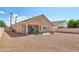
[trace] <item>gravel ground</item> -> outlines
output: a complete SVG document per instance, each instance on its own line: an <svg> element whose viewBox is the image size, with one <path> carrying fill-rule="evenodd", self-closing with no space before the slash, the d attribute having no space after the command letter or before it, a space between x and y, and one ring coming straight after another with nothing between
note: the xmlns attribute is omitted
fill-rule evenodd
<svg viewBox="0 0 79 59"><path fill-rule="evenodd" d="M0 51L7 51L11 52L9 51L16 52L75 52L79 51L79 34L75 34L65 33L56 33L49 35L44 35L30 36L26 36L13 38L9 37L9 35L5 33L3 37L0 41Z"/></svg>

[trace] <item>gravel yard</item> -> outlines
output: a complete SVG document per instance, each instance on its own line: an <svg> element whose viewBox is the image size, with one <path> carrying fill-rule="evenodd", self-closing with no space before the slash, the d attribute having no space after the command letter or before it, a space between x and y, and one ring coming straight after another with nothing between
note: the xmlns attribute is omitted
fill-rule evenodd
<svg viewBox="0 0 79 59"><path fill-rule="evenodd" d="M9 35L5 33L3 37L0 41L0 51L18 51L16 52L20 51L24 52L22 51L30 52L28 51L32 52L36 51L34 52L56 52L54 51L61 52L61 51L64 52L62 51L67 52L72 52L76 51L74 52L79 51L79 34L75 34L65 33L56 33L49 35L43 35L33 36L29 36L17 37L13 38L9 37Z"/></svg>

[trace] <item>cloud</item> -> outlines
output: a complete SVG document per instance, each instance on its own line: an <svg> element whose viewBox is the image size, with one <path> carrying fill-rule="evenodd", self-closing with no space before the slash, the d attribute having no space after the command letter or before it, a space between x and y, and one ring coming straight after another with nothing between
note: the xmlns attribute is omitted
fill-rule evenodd
<svg viewBox="0 0 79 59"><path fill-rule="evenodd" d="M1 16L2 15L6 13L4 11L0 11Z"/></svg>
<svg viewBox="0 0 79 59"><path fill-rule="evenodd" d="M15 24L15 17L19 15L13 13L12 18L12 24ZM10 23L10 14L8 18L9 22ZM11 24L9 24L9 25L10 25Z"/></svg>
<svg viewBox="0 0 79 59"><path fill-rule="evenodd" d="M17 22L20 22L26 20L28 18L25 16L20 16L17 18Z"/></svg>
<svg viewBox="0 0 79 59"><path fill-rule="evenodd" d="M14 18L19 15L13 13L13 16Z"/></svg>
<svg viewBox="0 0 79 59"><path fill-rule="evenodd" d="M15 24L15 18L17 15L17 22L16 20L17 23L23 21L27 19L27 17L25 16L20 16L17 14L13 14L12 19L12 24ZM8 19L10 20L10 16Z"/></svg>
<svg viewBox="0 0 79 59"><path fill-rule="evenodd" d="M20 22L26 20L28 18L25 16L20 16L16 14L13 14L12 19L13 24L15 24L15 18L17 15L17 22Z"/></svg>
<svg viewBox="0 0 79 59"><path fill-rule="evenodd" d="M17 16L18 18L18 15L14 13L13 12L12 19L12 24L15 24L15 17Z"/></svg>

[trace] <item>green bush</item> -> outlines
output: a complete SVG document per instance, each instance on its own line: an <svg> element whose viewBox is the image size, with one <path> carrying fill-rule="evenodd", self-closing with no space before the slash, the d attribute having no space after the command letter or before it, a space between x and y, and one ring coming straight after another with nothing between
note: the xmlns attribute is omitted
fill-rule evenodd
<svg viewBox="0 0 79 59"><path fill-rule="evenodd" d="M76 21L73 20L75 19L70 19L68 22L68 28L76 28Z"/></svg>
<svg viewBox="0 0 79 59"><path fill-rule="evenodd" d="M79 28L79 20L76 20L76 28Z"/></svg>
<svg viewBox="0 0 79 59"><path fill-rule="evenodd" d="M1 20L0 21L0 27L4 27L3 28L7 27L5 23Z"/></svg>
<svg viewBox="0 0 79 59"><path fill-rule="evenodd" d="M77 19L78 20L74 19L70 19L68 22L68 28L79 28L79 20Z"/></svg>

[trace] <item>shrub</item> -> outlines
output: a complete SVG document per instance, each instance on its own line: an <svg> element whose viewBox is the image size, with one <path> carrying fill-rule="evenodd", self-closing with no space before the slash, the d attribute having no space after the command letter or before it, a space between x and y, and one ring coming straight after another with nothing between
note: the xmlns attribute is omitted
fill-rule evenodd
<svg viewBox="0 0 79 59"><path fill-rule="evenodd" d="M1 20L0 21L0 27L4 27L3 28L7 27L5 23Z"/></svg>

